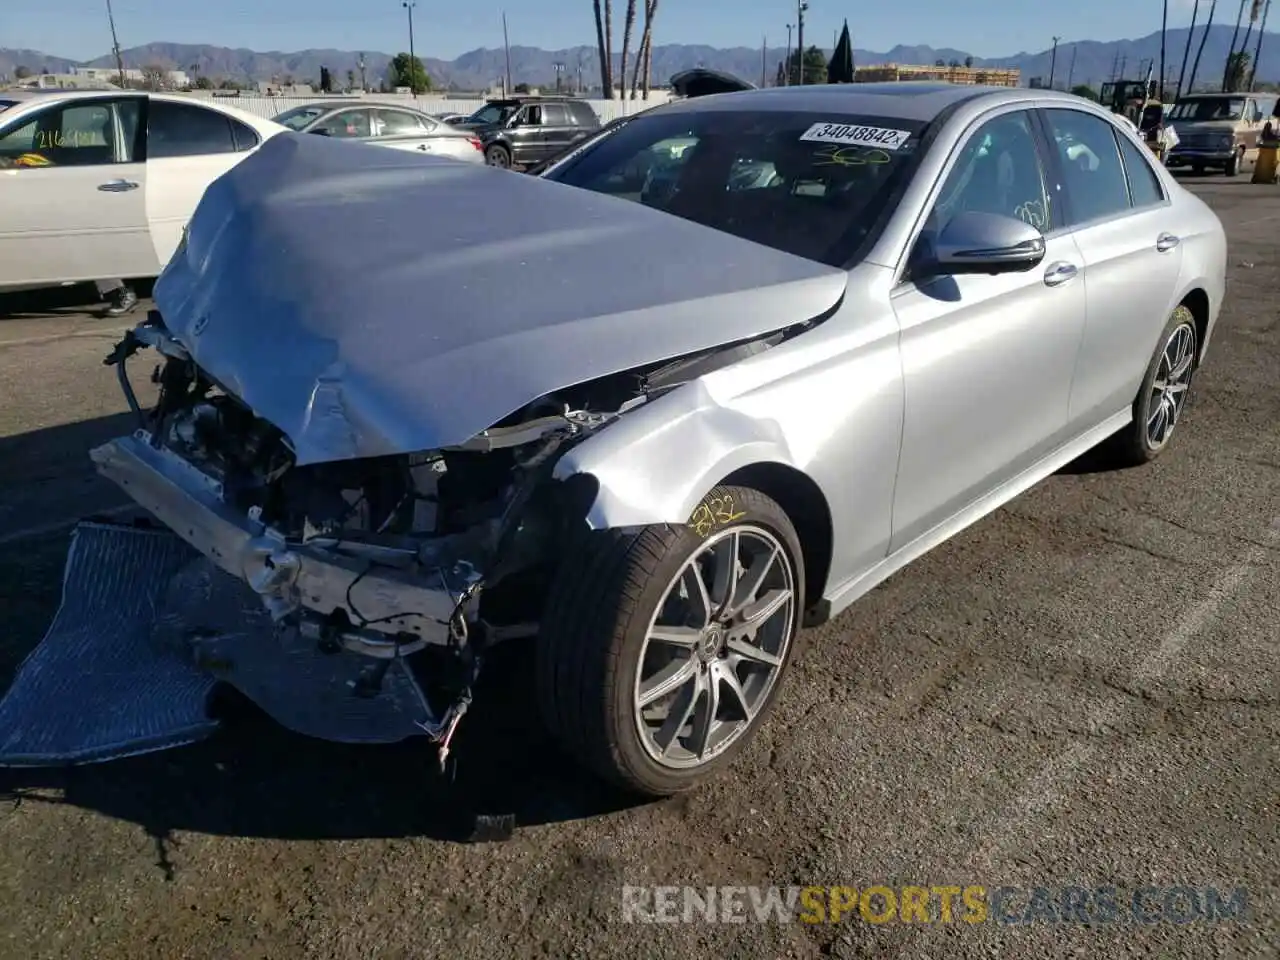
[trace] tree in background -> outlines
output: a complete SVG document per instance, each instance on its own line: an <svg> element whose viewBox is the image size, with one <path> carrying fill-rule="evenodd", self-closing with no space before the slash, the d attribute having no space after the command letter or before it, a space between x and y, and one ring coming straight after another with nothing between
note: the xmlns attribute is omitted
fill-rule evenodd
<svg viewBox="0 0 1280 960"><path fill-rule="evenodd" d="M355 80L355 71L351 69L346 70L347 91L354 90L356 85Z"/></svg>
<svg viewBox="0 0 1280 960"><path fill-rule="evenodd" d="M514 85L512 92L518 95L528 95L531 91L530 84L521 82Z"/></svg>
<svg viewBox="0 0 1280 960"><path fill-rule="evenodd" d="M332 78L329 69L325 66L320 67L319 87L320 91L326 93L332 92Z"/></svg>
<svg viewBox="0 0 1280 960"><path fill-rule="evenodd" d="M603 99L612 99L614 90L612 68L612 0L598 0L593 0L593 5L597 36L598 55L600 60L602 95Z"/></svg>
<svg viewBox="0 0 1280 960"><path fill-rule="evenodd" d="M193 86L195 89L206 90L211 90L215 88L214 82L207 76L201 75L194 81Z"/></svg>
<svg viewBox="0 0 1280 960"><path fill-rule="evenodd" d="M631 98L635 100L637 88L641 89L642 99L647 100L650 92L652 53L652 26L659 0L645 0L644 21L640 44L633 74L631 88Z"/></svg>
<svg viewBox="0 0 1280 960"><path fill-rule="evenodd" d="M630 50L630 45L637 14L636 0L627 0L624 18L624 28L618 82L620 98L626 100L626 93L627 67Z"/></svg>
<svg viewBox="0 0 1280 960"><path fill-rule="evenodd" d="M28 67L24 65L18 65L14 71L14 78L20 80L31 77L33 75L33 71Z"/></svg>
<svg viewBox="0 0 1280 960"><path fill-rule="evenodd" d="M1252 57L1246 50L1238 50L1230 55L1227 62L1226 79L1225 88L1227 92L1238 92L1244 89L1248 78Z"/></svg>
<svg viewBox="0 0 1280 960"><path fill-rule="evenodd" d="M826 84L828 71L827 58L821 49L816 46L811 46L804 51L804 74L803 81L805 85L818 84ZM789 72L789 85L800 85L800 50L794 50L791 54L788 66Z"/></svg>
<svg viewBox="0 0 1280 960"><path fill-rule="evenodd" d="M415 95L431 90L431 80L420 58L411 56L404 51L395 55L389 66L390 79L394 87L409 87Z"/></svg>
<svg viewBox="0 0 1280 960"><path fill-rule="evenodd" d="M158 91L165 87L169 72L162 66L155 64L149 64L141 68L143 87L149 90Z"/></svg>
<svg viewBox="0 0 1280 960"><path fill-rule="evenodd" d="M1077 84L1071 88L1071 93L1082 98L1097 102L1099 98L1099 94L1093 88L1086 84Z"/></svg>

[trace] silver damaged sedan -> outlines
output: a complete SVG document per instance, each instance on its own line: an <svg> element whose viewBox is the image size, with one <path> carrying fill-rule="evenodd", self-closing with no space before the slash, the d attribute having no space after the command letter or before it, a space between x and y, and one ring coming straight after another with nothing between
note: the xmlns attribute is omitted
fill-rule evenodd
<svg viewBox="0 0 1280 960"><path fill-rule="evenodd" d="M1226 244L1216 215L1169 176L1123 122L1078 98L1046 92L911 83L756 90L696 98L651 110L531 178L291 133L278 136L210 187L155 292L157 308L109 357L138 416L137 431L91 451L96 466L161 525L81 524L67 562L65 604L0 706L0 763L87 762L196 740L217 726L208 698L220 683L240 690L286 727L329 740L378 743L425 736L444 760L488 654L501 643L533 644L542 718L570 753L602 776L644 796L681 792L730 762L765 720L795 653L798 630L829 620L894 572L1090 449L1120 465L1148 462L1168 450L1223 302ZM159 359L160 401L146 410L136 401L124 363L143 348ZM98 711L64 709L69 688Z"/></svg>

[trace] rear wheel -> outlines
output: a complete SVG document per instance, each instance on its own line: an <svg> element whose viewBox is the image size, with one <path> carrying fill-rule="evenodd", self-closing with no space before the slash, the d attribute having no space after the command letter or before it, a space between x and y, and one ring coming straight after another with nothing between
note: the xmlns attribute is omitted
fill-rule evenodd
<svg viewBox="0 0 1280 960"><path fill-rule="evenodd" d="M648 796L666 796L689 789L729 763L761 726L777 695L799 628L804 574L798 537L785 513L773 500L749 488L717 487L699 504L687 525L655 525L629 532L610 530L587 532L564 560L549 597L538 645L537 683L543 718L566 750L599 775L631 791Z"/></svg>
<svg viewBox="0 0 1280 960"><path fill-rule="evenodd" d="M1134 404L1132 422L1108 441L1110 454L1117 464L1123 466L1144 464L1156 458L1168 445L1186 404L1198 354L1198 334L1194 316L1188 308L1180 305L1173 313L1162 334L1159 347L1152 359Z"/></svg>
<svg viewBox="0 0 1280 960"><path fill-rule="evenodd" d="M485 155L487 165L503 168L510 168L512 160L510 152L504 146L495 144L487 148Z"/></svg>

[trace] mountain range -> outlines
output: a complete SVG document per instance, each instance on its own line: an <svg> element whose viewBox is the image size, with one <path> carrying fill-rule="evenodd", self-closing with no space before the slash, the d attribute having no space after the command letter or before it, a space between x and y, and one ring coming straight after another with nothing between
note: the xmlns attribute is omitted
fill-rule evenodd
<svg viewBox="0 0 1280 960"><path fill-rule="evenodd" d="M359 79L359 57L364 56L366 76L371 86L386 75L390 54L317 48L295 52L257 51L208 45L155 42L122 50L125 67L161 66L191 71L210 78L278 82L315 82L322 66L328 67L338 84L344 81L349 70ZM1145 78L1146 62L1160 58L1160 35L1158 31L1142 38L1107 42L1084 40L1059 44L1053 69L1057 84L1097 84L1111 77L1119 66L1128 80ZM698 66L724 71L754 82L761 80L762 64L770 83L786 49L718 48L704 45L666 44L653 47L653 83L660 84L679 71ZM579 69L586 85L599 82L597 50L591 45L554 50L513 45L510 49L512 81L545 85L553 83L560 63L565 84L575 85ZM464 90L487 89L506 73L506 58L503 49L480 48L450 60L422 58L437 88ZM19 65L37 72L63 72L73 65L113 68L115 58L108 54L84 63L40 51L0 48L0 75L11 76ZM878 63L925 64L966 60L970 55L958 49L900 45L884 52L854 49L855 63L862 65ZM1234 24L1216 24L1209 30L1196 83L1219 81L1230 46ZM1034 77L1049 78L1054 53L1051 49L993 58L971 58L974 66L1019 67L1025 82ZM1266 33L1257 78L1260 82L1280 80L1280 45L1277 34ZM1166 75L1176 82L1190 31L1181 27L1166 34ZM1191 41L1188 71L1205 30L1197 26ZM1248 43L1252 54L1257 37L1256 30Z"/></svg>

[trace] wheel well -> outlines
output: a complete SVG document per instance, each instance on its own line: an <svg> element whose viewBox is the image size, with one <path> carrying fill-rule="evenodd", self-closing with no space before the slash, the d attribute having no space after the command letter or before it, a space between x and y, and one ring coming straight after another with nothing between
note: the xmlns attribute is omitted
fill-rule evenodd
<svg viewBox="0 0 1280 960"><path fill-rule="evenodd" d="M1203 353L1209 318L1209 302L1207 294L1201 289L1197 288L1190 291L1183 299L1181 305L1186 306L1191 312L1195 321L1199 352Z"/></svg>
<svg viewBox="0 0 1280 960"><path fill-rule="evenodd" d="M805 608L813 608L821 602L829 572L833 547L833 530L829 507L820 489L812 479L792 467L775 463L760 463L741 468L722 480L719 484L748 487L759 491L777 502L794 525L800 541L805 569Z"/></svg>

